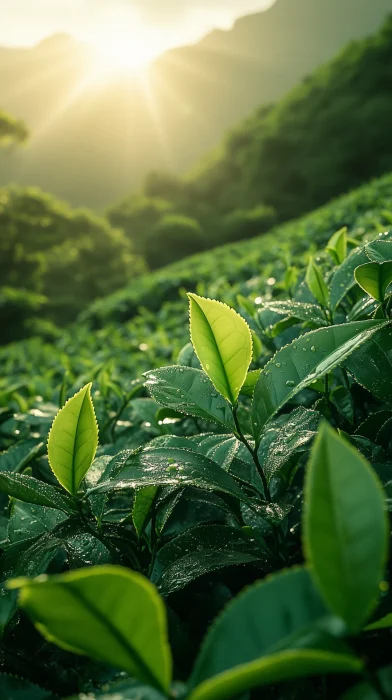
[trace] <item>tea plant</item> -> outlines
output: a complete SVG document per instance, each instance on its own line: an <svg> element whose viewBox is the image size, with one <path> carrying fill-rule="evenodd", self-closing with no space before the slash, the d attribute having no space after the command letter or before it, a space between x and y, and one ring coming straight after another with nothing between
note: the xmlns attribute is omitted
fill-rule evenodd
<svg viewBox="0 0 392 700"><path fill-rule="evenodd" d="M0 491L2 495L1 623L2 692L32 698L70 697L80 692L114 699L180 697L201 700L239 697L248 692L262 698L386 698L392 695L392 677L388 644L392 619L388 558L390 490L392 479L392 373L391 284L392 233L357 247L345 228L334 234L320 258L311 257L305 270L286 270L286 299L237 297L241 315L224 303L189 293L191 343L180 352L178 364L147 371L143 381L119 380L103 365L90 378L99 389L92 402L90 380L65 402L69 390L66 377L60 392L60 409L50 429L47 460L44 442L54 411L50 406L23 420L4 414L4 424L18 420L25 438L0 455Z"/></svg>

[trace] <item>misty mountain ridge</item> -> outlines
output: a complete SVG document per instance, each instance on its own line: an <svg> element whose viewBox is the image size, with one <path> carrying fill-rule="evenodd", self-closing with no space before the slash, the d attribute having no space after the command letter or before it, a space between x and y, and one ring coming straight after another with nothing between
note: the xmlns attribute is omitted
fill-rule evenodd
<svg viewBox="0 0 392 700"><path fill-rule="evenodd" d="M350 41L361 38L376 31L392 8L392 0L278 0L270 9L239 19L230 30L213 31L196 44L170 50L151 63L144 73L143 79L117 76L109 81L89 83L89 76L94 69L95 51L64 34L49 37L31 49L0 48L0 107L25 120L32 132L27 147L0 156L0 184L15 182L22 185L36 185L76 204L81 204L100 209L139 186L145 174L153 168L183 172L219 143L225 132L257 107L276 101L317 67L332 57Z"/></svg>

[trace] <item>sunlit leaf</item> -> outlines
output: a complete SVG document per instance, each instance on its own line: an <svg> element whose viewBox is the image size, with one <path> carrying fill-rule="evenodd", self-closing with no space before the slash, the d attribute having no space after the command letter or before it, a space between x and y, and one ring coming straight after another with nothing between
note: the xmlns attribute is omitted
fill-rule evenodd
<svg viewBox="0 0 392 700"><path fill-rule="evenodd" d="M250 330L244 319L231 308L217 301L203 298L193 294L188 294L190 302L190 321L191 339L197 355L204 370L210 378L218 392L227 399L230 403L235 404L242 386L245 380L252 357L252 338Z"/></svg>
<svg viewBox="0 0 392 700"><path fill-rule="evenodd" d="M335 263L339 265L344 261L347 255L347 227L343 227L336 232L330 239L327 245L326 250L331 256Z"/></svg>
<svg viewBox="0 0 392 700"><path fill-rule="evenodd" d="M306 282L315 299L324 307L328 307L329 303L329 292L321 270L317 264L315 263L313 258L311 258L308 265L306 273Z"/></svg>
<svg viewBox="0 0 392 700"><path fill-rule="evenodd" d="M381 303L384 301L385 295L388 288L392 281L392 261L380 263L376 262L370 262L360 266L355 269L355 278L357 282L365 292Z"/></svg>
<svg viewBox="0 0 392 700"><path fill-rule="evenodd" d="M164 691L168 690L171 679L171 660L167 637L165 608L153 585L141 575L120 567L104 566L84 569L51 577L32 580L23 578L9 582L9 588L19 589L18 601L20 606L32 619L41 633L49 640L74 653L83 654L121 669L145 682Z"/></svg>
<svg viewBox="0 0 392 700"><path fill-rule="evenodd" d="M87 384L73 397L67 401L54 420L48 439L48 455L51 468L58 480L66 490L75 495L81 482L93 461L98 443L98 429L91 397L91 384Z"/></svg>

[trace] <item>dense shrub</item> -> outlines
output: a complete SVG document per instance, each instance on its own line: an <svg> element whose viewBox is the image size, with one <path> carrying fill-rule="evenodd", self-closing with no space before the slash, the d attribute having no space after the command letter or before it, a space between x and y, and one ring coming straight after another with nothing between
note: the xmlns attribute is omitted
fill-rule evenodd
<svg viewBox="0 0 392 700"><path fill-rule="evenodd" d="M105 220L83 210L75 210L36 189L23 190L11 187L0 191L0 274L3 285L24 288L42 294L48 298L45 314L59 324L70 321L94 298L105 295L123 285L143 271L143 261L133 254L130 244L121 231L111 228Z"/></svg>

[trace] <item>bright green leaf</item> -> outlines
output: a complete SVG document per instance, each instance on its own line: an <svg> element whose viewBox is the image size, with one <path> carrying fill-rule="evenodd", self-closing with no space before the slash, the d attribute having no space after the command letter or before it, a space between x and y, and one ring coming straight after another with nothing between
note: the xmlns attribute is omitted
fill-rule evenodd
<svg viewBox="0 0 392 700"><path fill-rule="evenodd" d="M204 370L210 378L218 392L232 404L236 403L241 388L245 380L252 357L252 338L250 330L244 319L234 310L222 303L214 300L206 299L195 294L188 294L190 302L190 323L191 339L197 355Z"/></svg>
<svg viewBox="0 0 392 700"><path fill-rule="evenodd" d="M262 370L259 369L248 372L244 383L241 389L241 394L245 396L252 397L254 392L255 387L259 378L261 371Z"/></svg>
<svg viewBox="0 0 392 700"><path fill-rule="evenodd" d="M93 461L98 444L98 429L91 397L91 384L87 384L73 397L67 401L54 420L48 439L48 455L51 468L58 480L66 490L75 496L81 482Z"/></svg>
<svg viewBox="0 0 392 700"><path fill-rule="evenodd" d="M392 627L392 613L389 613L380 619L366 626L365 631L372 631L376 630L389 628Z"/></svg>
<svg viewBox="0 0 392 700"><path fill-rule="evenodd" d="M328 288L326 284L321 270L317 264L315 263L313 258L311 258L308 265L306 273L306 282L315 299L324 307L328 307L329 303L329 295Z"/></svg>
<svg viewBox="0 0 392 700"><path fill-rule="evenodd" d="M392 261L384 262L384 263L372 262L367 263L356 268L354 273L356 281L365 292L381 303L384 301L387 289L392 281Z"/></svg>
<svg viewBox="0 0 392 700"><path fill-rule="evenodd" d="M87 655L92 658L121 669L147 683L164 691L168 690L171 680L171 659L167 636L165 608L153 585L141 575L121 567L111 566L89 568L34 580L23 578L9 582L9 588L20 588L19 605L32 619L41 633L49 640L72 652Z"/></svg>
<svg viewBox="0 0 392 700"><path fill-rule="evenodd" d="M336 264L339 265L344 261L347 255L347 227L343 227L336 232L330 239L327 245L326 249Z"/></svg>
<svg viewBox="0 0 392 700"><path fill-rule="evenodd" d="M265 366L255 387L252 410L252 420L255 438L259 439L264 426L293 396L316 380L325 375L340 364L384 325L382 322L370 320L350 323L315 330L303 335L279 351L275 355Z"/></svg>
<svg viewBox="0 0 392 700"><path fill-rule="evenodd" d="M325 424L321 429L313 448L307 471L304 525L304 541L307 558L312 568L312 574L322 594L336 615L344 619L349 629L354 633L359 631L377 603L384 574L387 553L388 533L383 491L375 474L361 454Z"/></svg>

